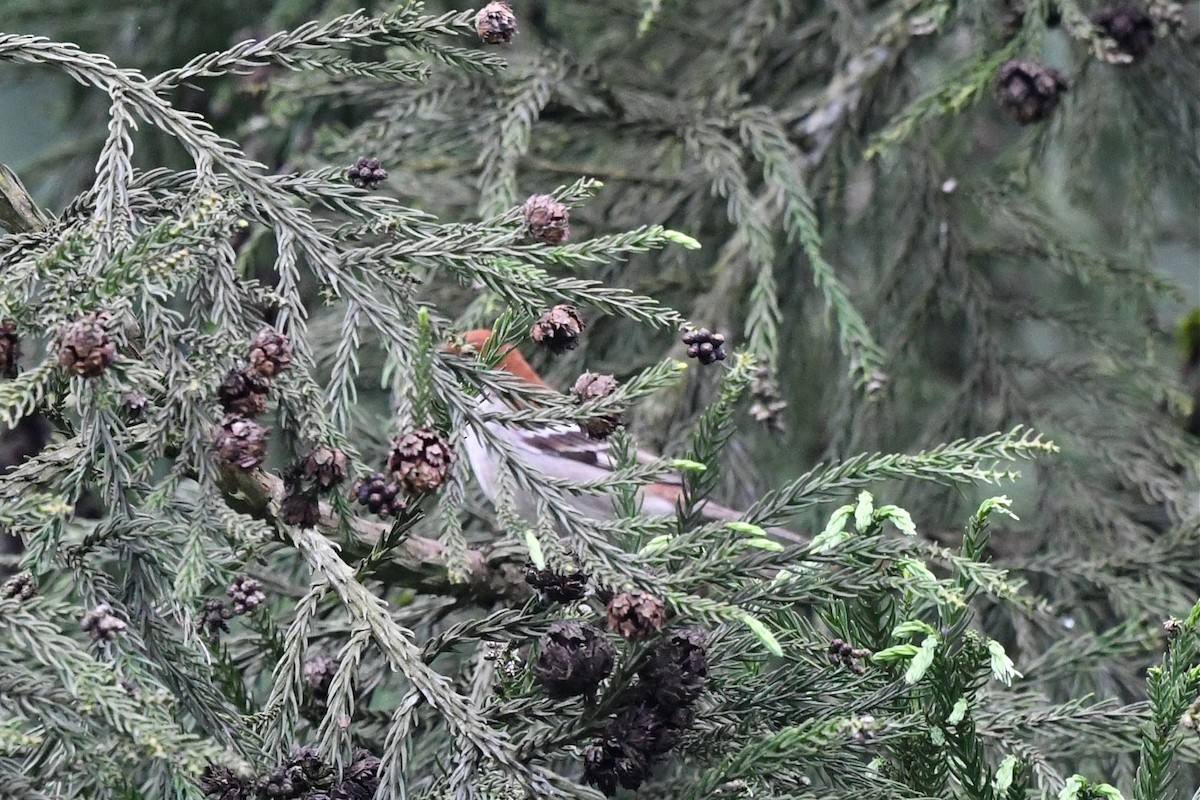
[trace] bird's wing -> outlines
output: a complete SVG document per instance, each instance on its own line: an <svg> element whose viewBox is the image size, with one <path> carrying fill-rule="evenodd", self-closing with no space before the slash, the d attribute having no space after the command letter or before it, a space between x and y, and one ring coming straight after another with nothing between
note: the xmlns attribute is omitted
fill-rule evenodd
<svg viewBox="0 0 1200 800"><path fill-rule="evenodd" d="M529 467L543 474L577 483L593 483L602 480L616 468L608 441L591 439L574 425L553 425L534 430L520 429L489 421L489 429L498 437L508 442L517 457ZM639 493L644 513L654 516L674 515L682 486L681 475L670 473L643 487ZM484 493L495 502L497 491L494 460L486 447L472 431L468 430L465 437L468 455ZM741 519L742 514L713 502L705 502L699 511L705 521L731 521ZM768 532L775 538L788 544L804 544L808 538L783 529L772 529ZM647 465L662 460L648 451L637 450L636 463ZM483 411L501 410L505 407L494 400L484 402Z"/></svg>

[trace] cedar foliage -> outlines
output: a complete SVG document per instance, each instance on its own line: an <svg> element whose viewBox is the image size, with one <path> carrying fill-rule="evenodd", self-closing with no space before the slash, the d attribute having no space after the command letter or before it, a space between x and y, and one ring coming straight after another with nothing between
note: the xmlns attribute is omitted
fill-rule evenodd
<svg viewBox="0 0 1200 800"><path fill-rule="evenodd" d="M922 1L811 3L646 0L638 4L518 3L519 37L507 50L478 45L474 13L418 3L346 13L341 3L283 3L254 20L240 4L10 4L3 26L0 49L5 74L42 64L70 77L76 139L23 173L49 177L41 210L11 173L4 175L1 319L15 323L22 368L0 387L6 424L47 431L0 480L0 525L22 544L0 602L0 793L17 797L369 797L459 798L600 797L597 788L654 798L1186 798L1197 781L1200 637L1196 439L1184 429L1191 402L1160 318L1189 296L1153 266L1154 249L1170 241L1196 253L1198 64L1176 8L1156 4L1153 49L1133 64L1075 2L1008 5ZM640 642L600 633L616 655L593 690L563 699L540 683L563 621L603 626L605 595L636 590L663 602L667 621ZM544 311L564 302L583 310L582 347L535 361L563 389L585 368L617 373L619 389L587 403L523 386L492 366ZM617 471L585 486L535 468L497 432L613 418L629 423L610 440ZM387 470L391 437L421 428L455 449L436 492L400 494L387 520L355 500L355 481ZM1046 124L1017 129L992 95L997 68L1013 57L1050 60L1071 82ZM88 378L60 363L60 328L96 313L116 360ZM267 427L268 452L231 467L213 440L231 406ZM530 194L548 194L571 210L571 238L555 245L528 239L520 207ZM468 430L496 452L501 489L533 502L482 499L460 443ZM681 368L680 330L704 326L727 334L727 361ZM288 336L291 367L255 379L250 342L266 326ZM639 514L638 485L678 477L685 492L674 518ZM741 522L706 524L698 509L710 495L744 506ZM476 355L447 351L459 332L490 326L494 341ZM307 464L314 452L344 452L348 479L337 482ZM376 157L388 178L358 187L346 169ZM523 579L527 562L568 596L534 595ZM480 392L517 400L517 411L481 413ZM639 444L681 457L637 462ZM802 544L776 544L777 525L801 534ZM245 441L216 437L244 457Z"/></svg>

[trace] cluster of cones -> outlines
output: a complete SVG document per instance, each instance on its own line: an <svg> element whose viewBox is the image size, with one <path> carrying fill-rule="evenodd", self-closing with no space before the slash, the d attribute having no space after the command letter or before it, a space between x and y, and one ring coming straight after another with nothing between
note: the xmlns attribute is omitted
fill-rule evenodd
<svg viewBox="0 0 1200 800"><path fill-rule="evenodd" d="M697 628L667 634L637 671L638 681L622 699L622 709L584 753L584 778L609 796L615 795L618 787L637 789L649 775L654 763L676 747L694 720L694 705L706 686L708 668L705 633Z"/></svg>
<svg viewBox="0 0 1200 800"><path fill-rule="evenodd" d="M219 401L226 414L213 431L212 440L214 451L224 466L232 469L249 470L261 464L267 453L268 430L254 419L265 411L273 379L288 369L292 360L290 343L286 336L270 328L264 328L258 332L248 348L247 361L229 371L217 391Z"/></svg>
<svg viewBox="0 0 1200 800"><path fill-rule="evenodd" d="M378 789L380 760L364 749L356 749L351 763L339 779L334 769L309 748L300 748L269 772L253 778L242 777L226 767L211 766L206 769L199 782L201 790L210 800L370 800Z"/></svg>
<svg viewBox="0 0 1200 800"><path fill-rule="evenodd" d="M237 575L227 589L228 602L220 598L210 598L204 601L200 617L197 621L198 628L211 639L216 640L220 634L229 630L227 623L229 619L252 612L265 602L266 598L261 582L244 575Z"/></svg>
<svg viewBox="0 0 1200 800"><path fill-rule="evenodd" d="M666 615L662 601L646 592L632 591L613 594L606 604L605 628L631 643L656 638L658 643L631 668L638 678L617 697L617 711L584 752L584 778L610 797L621 787L635 790L648 778L655 763L676 747L694 720L694 705L705 689L708 674L707 639L704 630L688 629L661 634ZM612 674L619 654L602 627L573 620L555 622L541 639L531 674L549 698L593 697L603 681ZM587 596L588 576L580 570L562 573L529 566L525 578L547 600L571 603Z"/></svg>
<svg viewBox="0 0 1200 800"><path fill-rule="evenodd" d="M1050 117L1069 88L1069 81L1060 71L1032 60L1014 59L1003 64L997 72L996 81L997 98L1004 110L1021 126L1042 122ZM1139 62L1149 54L1162 30L1177 26L1178 22L1168 10L1156 5L1147 10L1133 5L1118 5L1100 9L1092 14L1090 20L1097 32L1102 46L1102 58L1110 63L1127 65ZM1059 18L1056 8L1053 16L1046 19L1046 25L1058 24Z"/></svg>
<svg viewBox="0 0 1200 800"><path fill-rule="evenodd" d="M355 489L354 498L371 512L384 519L401 516L407 508L407 498L417 497L435 492L448 477L453 458L452 446L437 432L427 428L420 428L394 438L388 455L387 472L374 472L359 482Z"/></svg>

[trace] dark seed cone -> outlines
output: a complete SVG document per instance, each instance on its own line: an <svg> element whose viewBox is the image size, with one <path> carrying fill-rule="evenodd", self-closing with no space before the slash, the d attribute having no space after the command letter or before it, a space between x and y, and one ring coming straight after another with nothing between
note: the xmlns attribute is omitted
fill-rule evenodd
<svg viewBox="0 0 1200 800"><path fill-rule="evenodd" d="M227 621L234 615L223 599L215 598L209 598L203 602L200 615L197 619L197 630L214 640L222 633L229 632Z"/></svg>
<svg viewBox="0 0 1200 800"><path fill-rule="evenodd" d="M306 661L303 667L303 675L315 705L320 708L324 708L328 701L328 693L337 670L337 663L328 657L322 655Z"/></svg>
<svg viewBox="0 0 1200 800"><path fill-rule="evenodd" d="M997 9L1004 42L1008 43L1019 34L1023 26L1023 21L1028 9L1024 0L999 0Z"/></svg>
<svg viewBox="0 0 1200 800"><path fill-rule="evenodd" d="M615 591L611 586L599 585L594 586L596 599L602 604L607 607L608 603L610 603L617 593Z"/></svg>
<svg viewBox="0 0 1200 800"><path fill-rule="evenodd" d="M285 524L308 528L316 527L320 520L320 507L317 487L306 478L304 462L293 462L282 472L284 493L280 506L280 516Z"/></svg>
<svg viewBox="0 0 1200 800"><path fill-rule="evenodd" d="M571 572L559 573L548 568L540 570L531 562L527 562L525 569L525 581L540 592L544 599L552 602L567 603L579 600L586 596L589 577L587 573L577 569Z"/></svg>
<svg viewBox="0 0 1200 800"><path fill-rule="evenodd" d="M400 487L398 483L389 480L381 473L373 473L357 484L354 495L357 502L367 507L369 511L384 519L401 515L406 509L406 503L400 493Z"/></svg>
<svg viewBox="0 0 1200 800"><path fill-rule="evenodd" d="M704 692L708 673L708 666L706 646L707 638L703 630L691 629L673 634L655 648L644 667L639 672L642 684L648 694L660 708L667 710L688 707Z"/></svg>
<svg viewBox="0 0 1200 800"><path fill-rule="evenodd" d="M407 491L417 495L430 493L438 489L447 477L453 455L450 446L437 432L427 429L417 429L394 439L389 455L388 469Z"/></svg>
<svg viewBox="0 0 1200 800"><path fill-rule="evenodd" d="M864 648L856 648L839 638L835 638L831 641L826 658L831 664L843 666L860 675L867 673L863 661L871 655L871 651Z"/></svg>
<svg viewBox="0 0 1200 800"><path fill-rule="evenodd" d="M199 788L205 796L211 800L251 800L256 797L256 792L251 782L238 776L230 769L213 765L208 765L198 780Z"/></svg>
<svg viewBox="0 0 1200 800"><path fill-rule="evenodd" d="M615 795L618 786L636 790L649 775L654 761L675 748L694 721L694 714L688 706L665 708L658 705L652 699L633 703L608 724L599 739L585 750L584 776L586 781L610 796Z"/></svg>
<svg viewBox="0 0 1200 800"><path fill-rule="evenodd" d="M321 490L327 490L345 481L348 469L348 463L347 456L343 451L325 446L315 447L306 457L303 466L304 476Z"/></svg>
<svg viewBox="0 0 1200 800"><path fill-rule="evenodd" d="M111 319L111 314L104 312L89 314L64 327L60 334L58 342L58 359L61 366L83 377L90 378L100 375L116 358L115 346L110 340L106 330L106 325Z"/></svg>
<svg viewBox="0 0 1200 800"><path fill-rule="evenodd" d="M248 470L259 466L266 457L267 447L267 432L265 428L254 421L236 414L228 414L214 430L212 440L214 450L219 460L230 469Z"/></svg>
<svg viewBox="0 0 1200 800"><path fill-rule="evenodd" d="M625 746L621 740L606 736L599 742L588 747L584 755L584 778L586 782L596 787L609 797L615 796L619 787L636 790L650 774L650 757L644 752L632 747Z"/></svg>
<svg viewBox="0 0 1200 800"><path fill-rule="evenodd" d="M267 600L261 582L257 580L244 575L237 575L226 591L232 602L234 615L243 615L256 609Z"/></svg>
<svg viewBox="0 0 1200 800"><path fill-rule="evenodd" d="M475 21L477 33L481 41L487 44L510 44L517 33L517 20L510 6L504 2L490 2L479 11Z"/></svg>
<svg viewBox="0 0 1200 800"><path fill-rule="evenodd" d="M223 409L227 412L240 414L246 417L254 417L264 412L266 408L271 382L257 371L246 367L230 370L218 389L218 398Z"/></svg>
<svg viewBox="0 0 1200 800"><path fill-rule="evenodd" d="M122 404L122 409L127 420L131 423L136 423L144 420L150 407L150 399L142 393L128 393L123 397Z"/></svg>
<svg viewBox="0 0 1200 800"><path fill-rule="evenodd" d="M667 753L676 746L694 719L693 715L686 707L668 711L651 704L639 704L625 710L612 721L606 731L606 737L621 741L626 749L634 749L646 755L648 761Z"/></svg>
<svg viewBox="0 0 1200 800"><path fill-rule="evenodd" d="M1067 80L1059 71L1032 61L1013 59L1002 65L997 74L997 97L1004 110L1019 124L1026 125L1044 121L1050 116L1069 87Z"/></svg>
<svg viewBox="0 0 1200 800"><path fill-rule="evenodd" d="M388 178L388 172L382 166L378 158L364 156L359 158L347 171L347 176L356 187L367 190L373 190Z"/></svg>
<svg viewBox="0 0 1200 800"><path fill-rule="evenodd" d="M698 359L702 365L708 365L718 361L723 361L726 357L723 347L725 340L724 335L711 332L704 327L698 330L686 332L682 337L682 341L687 347L687 357Z"/></svg>
<svg viewBox="0 0 1200 800"><path fill-rule="evenodd" d="M523 217L528 235L538 242L553 245L561 244L569 239L569 211L566 206L558 202L551 195L533 195L527 199L522 208Z"/></svg>
<svg viewBox="0 0 1200 800"><path fill-rule="evenodd" d="M618 383L613 376L588 372L584 372L577 380L570 391L577 401L581 403L610 396L618 388ZM592 418L580 423L580 427L591 439L603 439L612 434L622 423L621 414L613 414Z"/></svg>
<svg viewBox="0 0 1200 800"><path fill-rule="evenodd" d="M1136 63L1148 55L1156 41L1156 20L1144 10L1135 6L1119 5L1098 10L1092 14L1091 21L1110 39L1115 43L1118 52L1128 57L1128 61L1122 59L1120 63Z"/></svg>
<svg viewBox="0 0 1200 800"><path fill-rule="evenodd" d="M0 598L11 599L21 602L28 600L36 595L36 584L31 573L22 571L6 580L0 590Z"/></svg>
<svg viewBox="0 0 1200 800"><path fill-rule="evenodd" d="M12 379L18 376L18 365L21 354L20 339L17 333L17 327L15 322L11 320L0 321L0 374L5 378Z"/></svg>
<svg viewBox="0 0 1200 800"><path fill-rule="evenodd" d="M126 628L126 624L115 616L110 605L106 603L102 603L84 615L81 621L81 628L90 635L93 640L100 640L109 641Z"/></svg>
<svg viewBox="0 0 1200 800"><path fill-rule="evenodd" d="M286 336L270 328L264 328L258 332L251 346L249 357L250 368L265 377L271 378L281 373L289 368L292 358L290 342Z"/></svg>
<svg viewBox="0 0 1200 800"><path fill-rule="evenodd" d="M545 347L556 355L577 348L584 325L578 311L570 305L558 305L541 315L530 330L530 336L535 343Z"/></svg>
<svg viewBox="0 0 1200 800"><path fill-rule="evenodd" d="M285 524L306 528L313 528L320 522L320 512L319 499L314 493L299 487L288 487L281 502L280 509L281 517Z"/></svg>
<svg viewBox="0 0 1200 800"><path fill-rule="evenodd" d="M631 641L642 640L661 630L665 617L664 605L660 599L643 592L636 591L618 594L607 603L607 617L609 629L617 632L625 639Z"/></svg>
<svg viewBox="0 0 1200 800"><path fill-rule="evenodd" d="M558 699L591 694L612 671L615 661L615 650L602 634L594 628L567 621L560 621L553 624L540 642L540 652L533 669L533 677L545 690L549 697Z"/></svg>
<svg viewBox="0 0 1200 800"><path fill-rule="evenodd" d="M329 796L334 800L372 800L379 785L379 779L380 759L363 748L359 748L354 751L353 759L346 772L345 778L337 789Z"/></svg>
<svg viewBox="0 0 1200 800"><path fill-rule="evenodd" d="M330 789L334 772L332 768L320 759L311 748L302 748L295 751L291 756L258 782L258 790L262 797L283 800L307 797L310 792Z"/></svg>

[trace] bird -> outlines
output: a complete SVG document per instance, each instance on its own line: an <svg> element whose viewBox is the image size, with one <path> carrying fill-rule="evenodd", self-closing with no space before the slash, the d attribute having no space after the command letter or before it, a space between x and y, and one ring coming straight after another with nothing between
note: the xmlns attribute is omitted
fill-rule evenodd
<svg viewBox="0 0 1200 800"><path fill-rule="evenodd" d="M501 439L512 449L513 455L538 473L577 483L601 481L617 468L608 441L590 438L576 424L553 424L534 430L517 428L492 421L486 423L490 434ZM495 504L500 492L495 453L469 425L464 434L465 453L485 497ZM671 516L675 514L684 489L682 478L676 474L662 476L639 488L638 497L642 513L651 516ZM554 392L514 346L504 349L496 367L534 387ZM580 509L595 519L611 518L615 512L609 497L592 494L570 498ZM742 520L744 514L707 499L697 509L702 522L732 522ZM475 329L460 338L476 352L482 352L492 333L489 329ZM480 398L480 409L485 416L512 409L495 395L485 394ZM790 531L772 528L767 533L786 544L806 544L808 539ZM649 451L640 448L634 455L640 465L661 463L661 459Z"/></svg>

